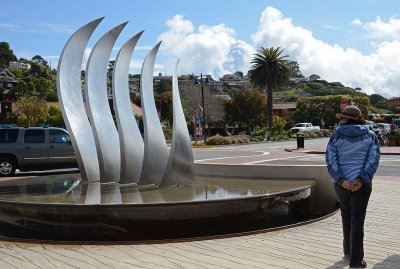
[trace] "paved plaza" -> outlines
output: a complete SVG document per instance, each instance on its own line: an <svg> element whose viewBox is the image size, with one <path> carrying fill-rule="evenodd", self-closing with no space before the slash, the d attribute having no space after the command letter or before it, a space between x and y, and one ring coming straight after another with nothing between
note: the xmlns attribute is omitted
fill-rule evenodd
<svg viewBox="0 0 400 269"><path fill-rule="evenodd" d="M212 268L261 268L349 268L342 259L342 241L340 212L336 212L331 216L319 221L308 224L285 229L243 236L204 240L180 242L113 245L107 244L88 245L42 244L0 241L0 268L86 268L197 268L201 269ZM373 190L368 209L365 227L365 258L368 263L368 268L400 268L400 176L375 176L373 186ZM399 154L399 147L385 150L391 154ZM312 148L308 151L317 151L322 149ZM291 154L299 154L294 150Z"/></svg>

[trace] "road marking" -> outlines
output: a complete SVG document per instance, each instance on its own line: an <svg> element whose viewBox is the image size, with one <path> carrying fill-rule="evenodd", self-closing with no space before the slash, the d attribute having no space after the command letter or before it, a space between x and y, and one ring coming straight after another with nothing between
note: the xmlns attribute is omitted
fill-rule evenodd
<svg viewBox="0 0 400 269"><path fill-rule="evenodd" d="M240 156L226 157L222 157L214 158L204 159L196 160L196 162L204 162L217 160L230 159L244 158L255 157L266 156L270 154L270 152L259 152L263 154L252 155Z"/></svg>
<svg viewBox="0 0 400 269"><path fill-rule="evenodd" d="M301 157L305 157L305 155L303 156L298 156L290 157L276 158L272 159L268 159L257 161L250 162L244 163L242 164L255 164L264 162L268 162L280 160L293 159Z"/></svg>

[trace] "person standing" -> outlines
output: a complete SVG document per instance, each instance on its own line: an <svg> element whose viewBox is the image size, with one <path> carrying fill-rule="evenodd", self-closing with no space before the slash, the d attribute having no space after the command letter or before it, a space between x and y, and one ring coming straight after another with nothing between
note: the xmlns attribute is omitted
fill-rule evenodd
<svg viewBox="0 0 400 269"><path fill-rule="evenodd" d="M390 132L391 134L395 134L396 132L397 126L393 120L390 126Z"/></svg>
<svg viewBox="0 0 400 269"><path fill-rule="evenodd" d="M379 142L374 132L368 129L368 126L364 125L365 121L359 108L354 105L346 107L341 114L335 116L341 120L341 124L335 130L328 143L326 153L326 160L328 171L333 181L336 194L340 204L343 230L343 245L344 259L348 261L351 268L366 268L367 264L364 260L364 251L363 247L364 231L364 224L366 213L368 203L372 189L372 179L378 167L380 158L380 151Z"/></svg>

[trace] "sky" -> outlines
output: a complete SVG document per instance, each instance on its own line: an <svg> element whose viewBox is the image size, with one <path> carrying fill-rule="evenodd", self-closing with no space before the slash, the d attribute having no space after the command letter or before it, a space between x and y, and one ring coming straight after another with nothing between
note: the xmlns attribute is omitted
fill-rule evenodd
<svg viewBox="0 0 400 269"><path fill-rule="evenodd" d="M246 74L250 67L251 58L262 47L281 47L290 60L297 61L304 76L315 74L330 82L340 82L346 86L361 88L367 94L379 94L388 98L400 95L400 0L301 0L204 0L200 1L186 0L67 0L3 0L0 6L0 41L8 42L18 58L31 58L38 54L51 63L52 69L57 67L59 56L67 40L78 28L95 19L105 17L93 34L87 46L83 63L84 67L92 49L101 36L114 27L124 22L130 21L120 35L109 58L114 60L122 45L131 37L140 31L145 30L136 47L131 60L131 73L136 74L140 72L143 61L148 52L158 41L162 41L155 65L155 74L171 75L174 64L180 58L179 74L211 74L215 80L226 74L240 71Z"/></svg>

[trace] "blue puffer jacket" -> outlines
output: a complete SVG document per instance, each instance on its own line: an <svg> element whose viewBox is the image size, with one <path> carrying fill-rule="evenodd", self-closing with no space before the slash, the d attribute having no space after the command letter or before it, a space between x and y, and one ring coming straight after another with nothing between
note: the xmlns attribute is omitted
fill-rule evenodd
<svg viewBox="0 0 400 269"><path fill-rule="evenodd" d="M359 177L363 183L371 183L373 176L377 169L380 158L380 149L379 142L375 134L364 125L340 125L335 131L329 141L326 152L326 162L328 167L328 171L335 183L339 183L340 180L346 180L353 183Z"/></svg>

